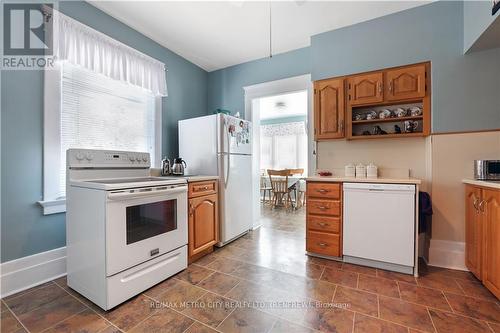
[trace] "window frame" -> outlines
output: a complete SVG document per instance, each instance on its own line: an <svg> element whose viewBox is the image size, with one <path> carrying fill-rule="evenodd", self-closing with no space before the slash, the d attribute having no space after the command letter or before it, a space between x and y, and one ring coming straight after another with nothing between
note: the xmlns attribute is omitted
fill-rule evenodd
<svg viewBox="0 0 500 333"><path fill-rule="evenodd" d="M61 63L56 61L51 69L48 68L44 70L44 115L43 124L44 128L43 147L43 200L37 202L42 207L44 215L66 212L66 201L65 197L57 197L60 187L59 172L49 172L54 169L59 170L60 166L61 143L60 132L61 117L62 95L62 70ZM160 167L162 150L162 118L163 96L155 96L155 155L154 164L150 167Z"/></svg>

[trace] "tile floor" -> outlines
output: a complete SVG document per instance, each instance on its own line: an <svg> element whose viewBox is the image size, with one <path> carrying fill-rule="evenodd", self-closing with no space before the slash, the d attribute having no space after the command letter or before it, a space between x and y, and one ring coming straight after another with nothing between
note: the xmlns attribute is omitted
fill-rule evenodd
<svg viewBox="0 0 500 333"><path fill-rule="evenodd" d="M109 312L103 311L66 286L66 279L62 278L5 298L1 301L1 332L184 332L311 332L315 331L368 333L387 332L500 332L500 302L492 295L469 273L430 267L423 267L419 278L375 269L309 257L304 254L305 217L303 211L287 212L265 208L261 228L189 266L186 270L148 290Z"/></svg>

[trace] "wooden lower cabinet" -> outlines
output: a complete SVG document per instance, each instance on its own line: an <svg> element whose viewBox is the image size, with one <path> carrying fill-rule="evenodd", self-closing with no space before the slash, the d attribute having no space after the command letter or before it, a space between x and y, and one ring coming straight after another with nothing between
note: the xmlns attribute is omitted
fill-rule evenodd
<svg viewBox="0 0 500 333"><path fill-rule="evenodd" d="M500 299L500 190L483 189L482 198L484 203L479 207L483 215L483 255L482 280L484 285L494 294Z"/></svg>
<svg viewBox="0 0 500 333"><path fill-rule="evenodd" d="M217 182L189 183L189 192L190 194L188 208L188 251L189 263L208 253L213 252L213 246L219 241L219 212L217 188ZM199 192L200 187L204 190L211 194L204 194Z"/></svg>
<svg viewBox="0 0 500 333"><path fill-rule="evenodd" d="M320 182L307 182L307 195L306 218L307 227L306 240L306 250L308 253L331 257L342 257L342 186L340 183Z"/></svg>
<svg viewBox="0 0 500 333"><path fill-rule="evenodd" d="M465 220L466 226L466 267L498 298L500 298L500 190L487 188L471 185L466 185L466 216Z"/></svg>

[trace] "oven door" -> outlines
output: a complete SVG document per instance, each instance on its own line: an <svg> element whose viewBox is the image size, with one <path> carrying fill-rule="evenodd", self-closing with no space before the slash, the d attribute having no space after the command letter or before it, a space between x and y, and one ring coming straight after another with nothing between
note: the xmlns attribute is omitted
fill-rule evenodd
<svg viewBox="0 0 500 333"><path fill-rule="evenodd" d="M170 185L127 190L111 191L107 192L106 215L106 234L107 276L110 276L187 244L187 185Z"/></svg>

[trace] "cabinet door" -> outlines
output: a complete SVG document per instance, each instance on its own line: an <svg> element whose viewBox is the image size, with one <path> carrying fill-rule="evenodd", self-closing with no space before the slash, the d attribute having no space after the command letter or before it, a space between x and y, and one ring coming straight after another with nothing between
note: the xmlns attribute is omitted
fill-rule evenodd
<svg viewBox="0 0 500 333"><path fill-rule="evenodd" d="M189 254L190 256L194 255L214 245L218 240L218 203L217 194L214 194L191 199L189 201Z"/></svg>
<svg viewBox="0 0 500 333"><path fill-rule="evenodd" d="M368 104L382 102L383 100L383 72L373 73L353 76L348 78L348 84L349 96L350 98L349 103L352 105Z"/></svg>
<svg viewBox="0 0 500 333"><path fill-rule="evenodd" d="M388 70L386 72L386 99L390 101L395 100L403 100L421 98L425 96L426 92L426 68L423 64L421 65L411 66L398 69Z"/></svg>
<svg viewBox="0 0 500 333"><path fill-rule="evenodd" d="M467 184L466 189L465 207L466 213L465 217L466 237L466 247L465 251L466 261L466 266L477 278L481 279L481 226L480 213L478 208L481 198L481 189Z"/></svg>
<svg viewBox="0 0 500 333"><path fill-rule="evenodd" d="M484 228L483 229L484 234L483 239L483 259L482 280L484 285L495 295L500 298L500 190L483 189L483 202L481 202L480 207L483 217Z"/></svg>
<svg viewBox="0 0 500 333"><path fill-rule="evenodd" d="M334 79L315 82L315 86L314 90L315 96L314 108L315 126L315 140L343 138L344 136L344 115L345 111L344 104L344 79L338 79Z"/></svg>

